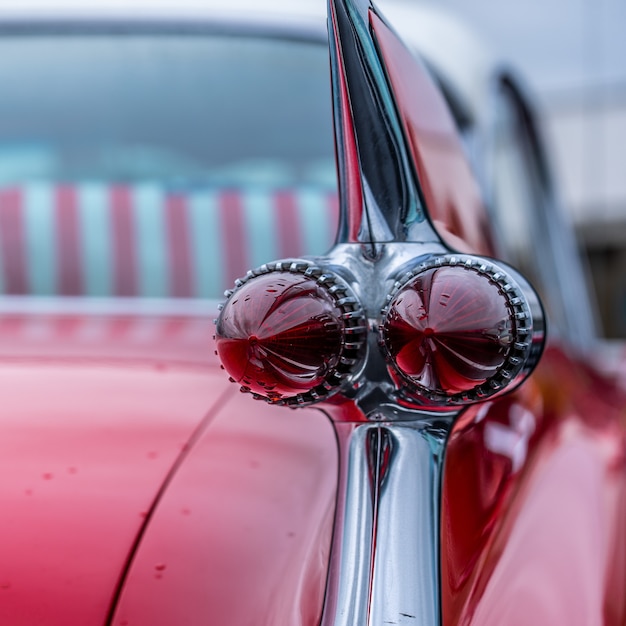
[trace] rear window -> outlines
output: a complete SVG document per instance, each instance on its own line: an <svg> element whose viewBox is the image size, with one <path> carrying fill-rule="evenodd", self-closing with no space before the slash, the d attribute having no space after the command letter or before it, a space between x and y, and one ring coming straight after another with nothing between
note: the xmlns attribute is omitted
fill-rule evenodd
<svg viewBox="0 0 626 626"><path fill-rule="evenodd" d="M323 253L332 244L336 227L337 201L332 136L327 48L322 44L260 37L180 35L30 34L0 38L0 289L7 294L172 297L216 297L249 267L280 257Z"/></svg>

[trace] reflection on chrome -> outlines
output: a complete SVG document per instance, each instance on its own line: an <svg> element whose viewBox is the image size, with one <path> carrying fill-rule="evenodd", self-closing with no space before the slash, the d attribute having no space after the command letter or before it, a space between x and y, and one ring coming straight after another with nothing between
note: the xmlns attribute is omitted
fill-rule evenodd
<svg viewBox="0 0 626 626"><path fill-rule="evenodd" d="M361 424L337 423L342 465L334 544L322 626L342 626L392 624L418 624L422 626L434 626L440 622L439 593L439 514L440 480L445 442L452 418L433 420L386 421L384 412L377 416L379 422Z"/></svg>

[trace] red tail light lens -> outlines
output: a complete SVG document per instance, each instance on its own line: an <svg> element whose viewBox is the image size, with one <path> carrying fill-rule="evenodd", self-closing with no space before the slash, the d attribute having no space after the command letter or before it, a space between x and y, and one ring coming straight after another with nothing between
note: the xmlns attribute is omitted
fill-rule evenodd
<svg viewBox="0 0 626 626"><path fill-rule="evenodd" d="M364 329L358 305L345 286L335 277L304 264L279 265L278 267L247 278L232 294L225 305L217 322L216 336L217 350L223 365L233 380L258 397L278 404L303 404L327 396L340 384L356 362L362 343L361 335Z"/></svg>
<svg viewBox="0 0 626 626"><path fill-rule="evenodd" d="M514 377L522 365L529 348L527 338L530 332L526 325L529 316L524 306L524 300L504 273L480 261L458 260L453 257L445 257L419 267L418 271L407 276L397 288L383 314L382 338L383 348L395 371L405 380L413 384L419 394L431 400L447 402L465 401L488 396L497 392Z"/></svg>

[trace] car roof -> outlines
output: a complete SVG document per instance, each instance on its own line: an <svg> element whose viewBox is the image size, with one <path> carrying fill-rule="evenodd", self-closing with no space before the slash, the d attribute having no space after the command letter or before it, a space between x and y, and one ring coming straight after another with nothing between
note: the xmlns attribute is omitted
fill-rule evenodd
<svg viewBox="0 0 626 626"><path fill-rule="evenodd" d="M190 18L205 18L228 17L233 19L248 20L268 19L289 21L298 20L316 21L324 24L326 13L326 4L324 0L273 0L261 2L257 0L229 0L228 4L221 0L153 0L89 0L85 1L69 0L3 0L0 4L0 19L31 19L35 20L54 19L92 19L113 18L119 19Z"/></svg>

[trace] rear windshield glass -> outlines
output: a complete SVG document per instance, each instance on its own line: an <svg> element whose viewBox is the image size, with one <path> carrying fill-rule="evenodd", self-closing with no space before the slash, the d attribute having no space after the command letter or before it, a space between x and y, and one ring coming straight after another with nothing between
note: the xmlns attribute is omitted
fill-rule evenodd
<svg viewBox="0 0 626 626"><path fill-rule="evenodd" d="M332 136L327 48L322 44L259 37L179 35L70 35L3 36L0 42L0 291L13 294L174 297L216 297L250 267L276 258L325 252L332 242L336 225L336 183Z"/></svg>

